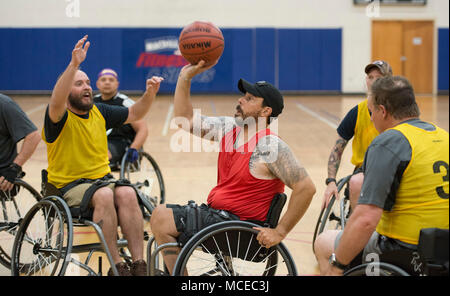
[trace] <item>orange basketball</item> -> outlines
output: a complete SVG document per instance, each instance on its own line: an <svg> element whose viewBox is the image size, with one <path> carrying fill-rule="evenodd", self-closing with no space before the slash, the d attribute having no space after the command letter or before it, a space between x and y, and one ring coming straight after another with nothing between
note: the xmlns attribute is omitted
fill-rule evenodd
<svg viewBox="0 0 450 296"><path fill-rule="evenodd" d="M182 55L186 60L192 64L197 64L200 60L204 60L206 65L210 65L221 57L224 47L224 39L221 30L211 22L205 22L197 21L184 27L179 37L179 48Z"/></svg>

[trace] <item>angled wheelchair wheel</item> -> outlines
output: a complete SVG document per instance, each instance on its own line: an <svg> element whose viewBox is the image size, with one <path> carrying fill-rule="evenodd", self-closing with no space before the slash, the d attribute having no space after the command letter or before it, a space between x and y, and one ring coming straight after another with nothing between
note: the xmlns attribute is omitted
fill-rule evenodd
<svg viewBox="0 0 450 296"><path fill-rule="evenodd" d="M13 190L6 192L0 190L0 264L9 269L11 266L11 256L13 247L14 239L17 233L20 223L25 215L31 207L42 199L41 195L30 185L21 179L15 179Z"/></svg>
<svg viewBox="0 0 450 296"><path fill-rule="evenodd" d="M312 245L314 251L314 243L316 239L319 234L326 230L343 230L346 222L349 216L350 208L349 196L347 184L350 179L351 175L350 175L339 180L337 184L337 188L341 198L340 200L336 200L336 197L333 195L327 207L322 209L317 222L315 228ZM344 194L341 192L344 191Z"/></svg>
<svg viewBox="0 0 450 296"><path fill-rule="evenodd" d="M411 276L407 272L400 268L394 265L388 263L382 262L376 263L367 263L353 267L344 273L344 276Z"/></svg>
<svg viewBox="0 0 450 296"><path fill-rule="evenodd" d="M256 239L258 231L251 228L259 225L242 221L228 221L212 225L204 229L191 238L182 249L177 259L173 273L175 275L231 276L241 276L245 275L258 276L273 276L284 275L295 276L297 273L294 261L287 249L282 243L269 249L262 247Z"/></svg>
<svg viewBox="0 0 450 296"><path fill-rule="evenodd" d="M143 151L139 151L139 159L135 162L131 163L126 160L126 152L122 160L120 170L120 178L129 180L133 184L135 185L137 189L141 191L145 197L154 207L165 202L165 189L163 177L159 167L155 160L147 153Z"/></svg>
<svg viewBox="0 0 450 296"><path fill-rule="evenodd" d="M68 208L64 201L60 198L55 196L50 196L35 204L26 215L19 228L14 242L11 266L11 271L13 276L60 276L64 274L68 264L72 247L73 235L72 219Z"/></svg>

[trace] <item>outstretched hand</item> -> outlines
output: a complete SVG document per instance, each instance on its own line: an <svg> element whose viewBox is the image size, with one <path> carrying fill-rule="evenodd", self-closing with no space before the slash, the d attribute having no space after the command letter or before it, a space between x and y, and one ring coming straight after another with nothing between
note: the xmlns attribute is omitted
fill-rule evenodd
<svg viewBox="0 0 450 296"><path fill-rule="evenodd" d="M217 64L218 60L217 60L213 63L211 65L205 66L205 62L206 61L202 60L195 65L189 64L183 67L180 72L180 76L184 77L185 79L190 80L195 76L213 67Z"/></svg>
<svg viewBox="0 0 450 296"><path fill-rule="evenodd" d="M85 35L83 38L78 41L74 48L72 52L72 61L71 61L74 65L79 66L85 59L87 55L87 52L90 46L90 42L88 40L87 42L88 35Z"/></svg>
<svg viewBox="0 0 450 296"><path fill-rule="evenodd" d="M146 84L146 89L145 93L154 97L157 93L159 90L161 82L165 79L163 77L155 76L154 76L149 79L147 79Z"/></svg>

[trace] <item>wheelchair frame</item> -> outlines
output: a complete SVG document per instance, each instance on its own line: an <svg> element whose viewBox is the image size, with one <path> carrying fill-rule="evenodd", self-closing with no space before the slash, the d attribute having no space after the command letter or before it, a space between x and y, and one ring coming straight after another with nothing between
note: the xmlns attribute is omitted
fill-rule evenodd
<svg viewBox="0 0 450 296"><path fill-rule="evenodd" d="M106 242L100 226L96 223L90 220L79 217L72 217L73 215L67 204L61 197L53 195L41 199L38 203L33 206L21 222L14 243L11 264L11 271L12 275L19 275L21 269L26 264L21 265L19 258L21 250L21 242L26 241L32 242L30 235L25 235L27 228L33 217L37 213L46 206L51 207L62 224L66 224L67 231L66 248L62 250L63 246L59 246L59 253L63 260L61 269L57 272L54 269L51 274L64 275L68 264L72 263L87 271L89 276L98 275L102 273L96 274L88 265L93 253L101 251L105 253L110 264L114 275L119 275ZM84 244L73 246L73 228L80 226L91 226L95 231L100 241L100 243ZM43 257L45 262L46 256L52 255L52 250L46 247L42 248L41 244L44 240L48 245L48 230L54 226L49 227L47 220L45 222L46 232L46 239L33 242L33 253L36 254L41 251L44 253ZM136 187L136 185L131 184L136 189L137 197L141 202L144 209L150 213L153 211L154 207L142 193ZM121 256L130 264L131 262L124 249L128 246L126 239L118 239L117 243ZM83 263L70 257L70 254L86 253L89 252L85 262ZM43 211L48 220L50 213ZM148 236L144 231L144 240L148 240ZM35 264L39 264L43 263L38 260Z"/></svg>
<svg viewBox="0 0 450 296"><path fill-rule="evenodd" d="M22 209L20 209L18 204L16 198L20 193L21 190L26 190L38 203L43 197L30 185L21 178L16 178L14 185L18 187L12 190L17 190L17 194L15 195L8 192L0 191L1 211L4 220L0 222L0 233L4 231L10 233L15 236L19 227L20 223L23 219ZM0 240L0 263L7 268L10 268L11 264L11 254L5 251L1 244ZM7 203L11 203L17 216L17 221L13 221L12 217L9 217L9 214L7 210Z"/></svg>
<svg viewBox="0 0 450 296"><path fill-rule="evenodd" d="M146 158L151 164L156 175L159 186L159 202L157 199L156 202L157 204L161 204L165 203L165 189L164 180L160 169L157 163L150 154L142 150L143 149L138 150L139 157L138 158L138 163L139 167L134 167L134 164L127 161L127 156L128 146L121 160L120 167L120 179L125 179L129 180L129 170L140 170L141 159ZM145 182L140 183L136 183L139 189L142 186L150 186L148 180L143 181ZM132 182L132 180L129 181Z"/></svg>
<svg viewBox="0 0 450 296"><path fill-rule="evenodd" d="M214 268L203 273L202 275L212 275L217 272L223 275L232 276L239 275L236 271L233 265L233 259L237 258L245 261L262 262L267 261L266 264L273 261L278 262L278 253L285 262L288 275L297 276L297 270L293 259L285 245L281 243L269 249L266 249L260 245L256 239L257 231L252 228L262 226L247 221L233 220L213 224L201 230L188 240L183 246L179 243L168 243L158 246L155 241L154 237L149 240L147 247L147 256L148 260L147 271L147 275L155 275L159 265L159 254L163 249L174 247L181 248L174 267L172 275L183 275L187 262L194 251L201 248L206 253L216 258L216 263ZM282 194L281 202L274 200L269 211L270 215L263 227L270 227L274 228L278 222L280 214L286 200L286 195ZM264 270L264 275L272 275L275 273L277 264ZM238 240L236 244L228 237L233 235L233 232L238 232ZM216 251L211 248L206 247L204 243L210 239ZM225 246L220 245L221 240L215 235L222 236L226 242ZM241 246L241 232L242 234L242 242L246 241ZM152 252L153 244L155 244L154 251ZM272 221L270 226L268 221Z"/></svg>
<svg viewBox="0 0 450 296"><path fill-rule="evenodd" d="M335 213L333 208L336 201L336 196L334 195L332 196L328 205L326 208L322 208L317 222L315 228L313 236L312 247L314 252L314 243L318 235L324 231L327 224L331 221L337 221L336 230L344 230L346 222L348 218L349 214L349 207L350 203L349 198L349 190L348 183L353 174L351 174L337 181L337 187L339 194L344 188L344 194L341 198L339 202L339 213Z"/></svg>
<svg viewBox="0 0 450 296"><path fill-rule="evenodd" d="M366 263L355 266L344 272L344 276L365 276L369 275L390 276L410 276L449 275L449 257L448 253L449 243L449 229L428 228L420 230L419 243L416 250L409 250L405 249L386 252L379 255L379 261L375 261L371 263Z"/></svg>

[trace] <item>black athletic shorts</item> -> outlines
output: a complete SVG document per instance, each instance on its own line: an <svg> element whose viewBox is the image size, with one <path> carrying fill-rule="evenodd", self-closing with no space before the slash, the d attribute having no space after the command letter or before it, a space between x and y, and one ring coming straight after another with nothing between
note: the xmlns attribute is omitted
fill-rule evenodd
<svg viewBox="0 0 450 296"><path fill-rule="evenodd" d="M214 209L205 204L198 206L193 202L191 200L188 205L167 204L166 207L172 209L175 223L177 231L181 233L178 239L178 243L184 244L194 235L201 230L211 225L221 222L235 220L239 220L239 217L227 211Z"/></svg>

